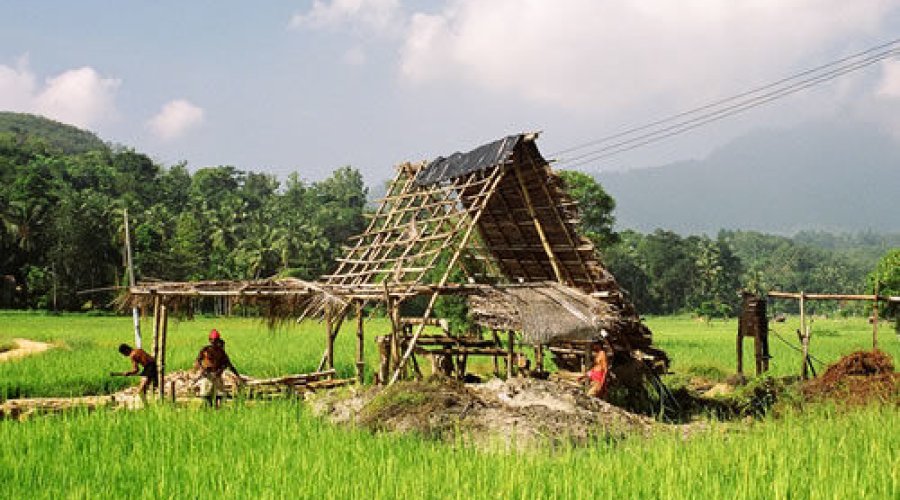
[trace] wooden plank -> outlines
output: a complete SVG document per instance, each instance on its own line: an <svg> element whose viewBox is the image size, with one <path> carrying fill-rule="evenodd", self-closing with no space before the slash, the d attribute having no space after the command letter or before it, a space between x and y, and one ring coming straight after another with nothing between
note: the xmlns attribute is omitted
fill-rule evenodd
<svg viewBox="0 0 900 500"><path fill-rule="evenodd" d="M251 387L267 385L292 384L295 384L318 380L333 376L337 372L333 369L305 374L296 374L270 378L262 379L258 379L247 381L246 385Z"/></svg>

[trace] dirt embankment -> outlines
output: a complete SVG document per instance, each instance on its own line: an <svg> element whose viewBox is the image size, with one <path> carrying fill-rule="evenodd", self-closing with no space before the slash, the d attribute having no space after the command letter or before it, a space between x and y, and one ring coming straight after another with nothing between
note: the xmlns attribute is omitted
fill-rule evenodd
<svg viewBox="0 0 900 500"><path fill-rule="evenodd" d="M311 401L314 412L336 423L358 425L376 431L412 433L445 440L462 439L480 446L519 449L535 444L583 443L596 439L617 439L629 434L647 434L659 424L650 418L634 414L605 402L585 395L583 388L562 381L516 378L505 381L497 379L481 384L466 384L442 378L433 378L427 381L402 382L384 389L373 388L360 390L349 396L336 393L317 395Z"/></svg>
<svg viewBox="0 0 900 500"><path fill-rule="evenodd" d="M13 348L0 353L0 362L2 362L39 353L46 351L52 348L52 344L25 339L17 338L12 341L14 344Z"/></svg>
<svg viewBox="0 0 900 500"><path fill-rule="evenodd" d="M827 368L824 374L804 384L802 390L805 397L811 400L831 400L839 404L852 405L863 405L872 402L878 402L900 406L900 373L896 372L891 357L880 351L858 351L844 357Z"/></svg>

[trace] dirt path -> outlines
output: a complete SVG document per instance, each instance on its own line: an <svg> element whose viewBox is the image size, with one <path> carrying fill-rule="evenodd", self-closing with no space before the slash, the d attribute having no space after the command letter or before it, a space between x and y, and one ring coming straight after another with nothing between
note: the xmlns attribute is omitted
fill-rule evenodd
<svg viewBox="0 0 900 500"><path fill-rule="evenodd" d="M23 357L39 353L48 350L54 346L52 344L25 339L17 338L12 340L16 347L6 352L0 353L0 362Z"/></svg>

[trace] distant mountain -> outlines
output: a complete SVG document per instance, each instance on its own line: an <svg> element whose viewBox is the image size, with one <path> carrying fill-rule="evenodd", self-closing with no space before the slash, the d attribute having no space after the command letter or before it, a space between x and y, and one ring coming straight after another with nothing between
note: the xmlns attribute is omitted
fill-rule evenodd
<svg viewBox="0 0 900 500"><path fill-rule="evenodd" d="M108 147L94 134L76 127L58 122L39 116L28 114L9 112L0 112L0 133L11 133L23 136L39 137L45 140L53 146L68 154L76 154L94 150L102 150Z"/></svg>
<svg viewBox="0 0 900 500"><path fill-rule="evenodd" d="M817 124L784 131L761 131L743 137L718 150L704 160L676 163L660 167L595 175L617 202L616 214L618 227L649 231L662 228L682 233L714 233L721 228L754 230L791 234L802 230L849 231L872 230L884 232L900 232L900 144L872 126Z"/></svg>

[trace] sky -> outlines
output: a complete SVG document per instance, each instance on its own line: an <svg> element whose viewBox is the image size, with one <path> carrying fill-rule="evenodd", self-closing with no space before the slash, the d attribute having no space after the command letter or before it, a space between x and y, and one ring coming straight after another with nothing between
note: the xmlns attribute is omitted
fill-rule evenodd
<svg viewBox="0 0 900 500"><path fill-rule="evenodd" d="M471 149L514 132L542 131L539 146L545 155L725 97L900 37L900 1L876 0L543 0L336 0L245 2L215 0L128 2L107 0L53 1L5 0L0 8L0 110L34 113L92 130L105 140L134 148L167 165L185 161L191 169L222 164L285 177L294 170L307 180L319 180L345 164L358 168L370 184L389 178L396 163L429 159ZM649 167L704 157L741 136L759 130L797 127L817 122L866 123L900 139L900 59L892 59L796 95L676 137L578 168L590 172Z"/></svg>

